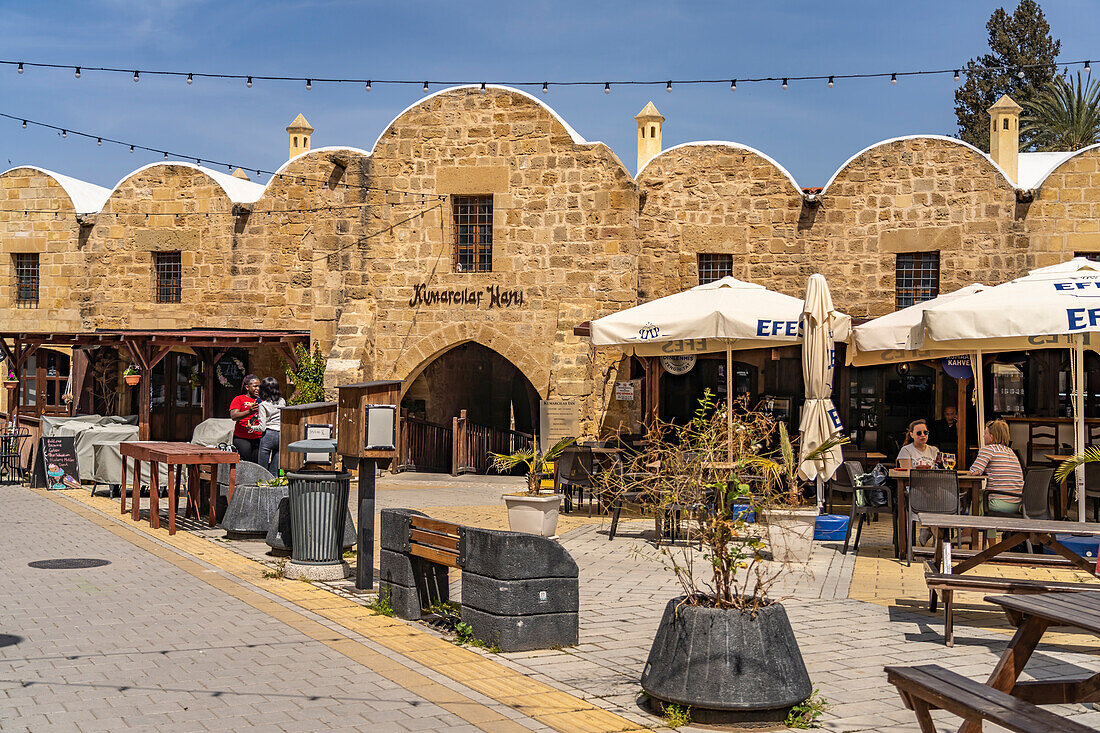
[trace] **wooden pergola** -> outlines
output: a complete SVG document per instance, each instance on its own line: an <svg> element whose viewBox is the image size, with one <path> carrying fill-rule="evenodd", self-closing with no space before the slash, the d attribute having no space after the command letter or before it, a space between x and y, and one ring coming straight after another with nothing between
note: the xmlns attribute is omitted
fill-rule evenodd
<svg viewBox="0 0 1100 733"><path fill-rule="evenodd" d="M193 328L142 330L120 329L99 329L89 332L0 332L0 348L20 384L27 359L43 346L58 346L82 349L113 347L128 355L140 369L138 409L139 439L148 440L150 436L151 384L152 370L174 348L186 347L193 350L204 362L204 381L203 418L213 417L214 366L230 348L275 348L293 367L298 368L293 346L300 344L309 346L310 336L309 331ZM75 375L74 384L82 383L84 375ZM13 413L19 411L17 398ZM15 388L18 395L21 384Z"/></svg>

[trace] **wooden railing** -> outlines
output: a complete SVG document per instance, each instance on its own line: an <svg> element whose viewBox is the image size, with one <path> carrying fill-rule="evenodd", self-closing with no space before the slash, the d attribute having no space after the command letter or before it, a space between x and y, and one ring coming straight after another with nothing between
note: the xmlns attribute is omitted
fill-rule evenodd
<svg viewBox="0 0 1100 733"><path fill-rule="evenodd" d="M452 461L452 475L467 473L487 474L492 461L490 453L508 454L533 447L534 436L519 431L499 429L480 425L470 422L465 410L461 410L459 417L453 419L454 446Z"/></svg>
<svg viewBox="0 0 1100 733"><path fill-rule="evenodd" d="M449 472L452 468L453 434L452 428L417 418L408 417L406 411L402 410L402 425L399 436L399 446L397 471L406 471Z"/></svg>

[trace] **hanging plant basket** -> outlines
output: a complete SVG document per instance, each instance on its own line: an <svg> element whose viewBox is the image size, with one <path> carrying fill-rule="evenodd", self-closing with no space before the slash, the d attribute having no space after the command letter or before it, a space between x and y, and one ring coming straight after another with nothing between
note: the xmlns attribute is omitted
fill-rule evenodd
<svg viewBox="0 0 1100 733"><path fill-rule="evenodd" d="M124 375L123 379L128 386L135 386L140 383L141 375L139 374L133 374L129 375Z"/></svg>

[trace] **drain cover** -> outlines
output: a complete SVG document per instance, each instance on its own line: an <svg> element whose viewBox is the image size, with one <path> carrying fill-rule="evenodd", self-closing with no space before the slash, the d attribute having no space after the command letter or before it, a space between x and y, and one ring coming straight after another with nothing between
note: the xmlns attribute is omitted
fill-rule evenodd
<svg viewBox="0 0 1100 733"><path fill-rule="evenodd" d="M27 566L38 569L78 569L98 567L110 564L110 562L104 559L90 558L59 558L29 562Z"/></svg>

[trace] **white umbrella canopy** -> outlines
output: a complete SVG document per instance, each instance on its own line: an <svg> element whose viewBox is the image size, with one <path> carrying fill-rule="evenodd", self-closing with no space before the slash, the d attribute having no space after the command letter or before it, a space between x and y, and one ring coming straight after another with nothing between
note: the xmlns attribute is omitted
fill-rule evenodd
<svg viewBox="0 0 1100 733"><path fill-rule="evenodd" d="M1097 351L1095 344L1100 342L1100 264L1084 258L1076 258L1067 262L1031 271L1028 275L974 294L927 308L913 334L913 345L918 348L949 348L970 351L980 352L1058 348L1070 348L1073 367L1073 409L1075 421L1074 440L1076 454L1084 450L1083 383L1083 352L1086 347ZM1079 519L1084 522L1084 473L1082 465L1077 472Z"/></svg>
<svg viewBox="0 0 1100 733"><path fill-rule="evenodd" d="M807 461L804 457L830 438L839 434L843 429L831 399L833 375L835 364L835 347L832 324L842 318L834 308L827 281L821 274L813 274L808 281L803 310L803 325L802 368L806 394L800 422L801 443L800 452L803 459L799 468L800 475L807 480L817 480L819 506L823 500L823 482L831 478L843 460L840 446L835 446L819 460Z"/></svg>
<svg viewBox="0 0 1100 733"><path fill-rule="evenodd" d="M797 344L801 342L800 323L803 307L801 299L775 292L756 284L727 277L676 294L657 299L593 321L591 325L591 340L594 345L633 348L635 353L643 356L676 353L703 353ZM847 316L839 313L834 328L836 341L847 338L851 322Z"/></svg>
<svg viewBox="0 0 1100 733"><path fill-rule="evenodd" d="M913 344L914 329L920 326L924 312L928 308L985 290L989 286L972 284L960 289L894 312L852 327L847 352L847 364L854 366L864 366L896 363L952 356L967 352L954 348L915 348Z"/></svg>

